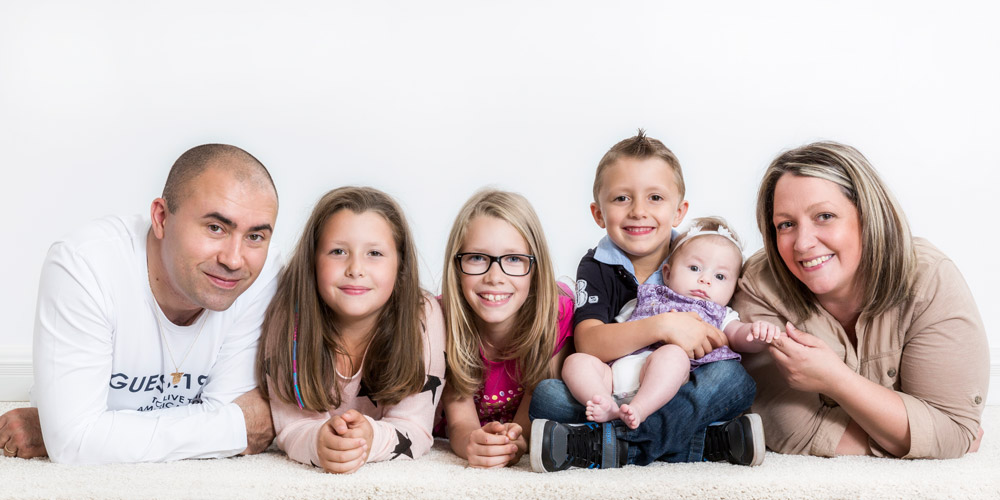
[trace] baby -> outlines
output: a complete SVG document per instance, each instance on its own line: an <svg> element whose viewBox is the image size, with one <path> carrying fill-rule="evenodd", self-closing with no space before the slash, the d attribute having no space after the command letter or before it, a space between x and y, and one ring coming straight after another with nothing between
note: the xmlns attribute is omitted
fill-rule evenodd
<svg viewBox="0 0 1000 500"><path fill-rule="evenodd" d="M690 228L675 239L662 269L664 285L639 285L637 300L626 303L616 321L634 321L670 311L692 312L724 332L732 349L724 345L697 359L691 359L694 353L672 344L654 344L607 364L597 363L568 365L563 373L564 381L576 399L586 405L587 420L605 422L619 418L630 428L637 428L644 418L667 403L688 380L690 371L709 362L741 358L736 352L759 352L782 333L777 326L765 322L741 323L736 312L726 306L734 293L742 266L742 245L723 219L715 217L694 219Z"/></svg>

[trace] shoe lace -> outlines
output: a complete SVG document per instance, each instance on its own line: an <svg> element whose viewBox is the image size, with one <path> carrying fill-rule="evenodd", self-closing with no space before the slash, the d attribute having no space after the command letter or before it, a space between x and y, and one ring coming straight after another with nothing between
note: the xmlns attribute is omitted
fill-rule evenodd
<svg viewBox="0 0 1000 500"><path fill-rule="evenodd" d="M567 444L567 457L570 465L577 467L588 468L600 468L602 461L602 434L600 425L591 424L573 429L570 433Z"/></svg>
<svg viewBox="0 0 1000 500"><path fill-rule="evenodd" d="M728 451L729 446L727 433L725 431L725 425L716 425L706 428L705 448L703 454L704 459L710 461L721 461L728 460Z"/></svg>

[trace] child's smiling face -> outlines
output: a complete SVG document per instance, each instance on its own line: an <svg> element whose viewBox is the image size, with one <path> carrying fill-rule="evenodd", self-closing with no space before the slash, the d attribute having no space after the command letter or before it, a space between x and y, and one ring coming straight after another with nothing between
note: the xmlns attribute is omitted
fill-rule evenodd
<svg viewBox="0 0 1000 500"><path fill-rule="evenodd" d="M681 199L672 168L662 159L655 157L643 159L624 157L608 168L604 174L597 201L591 204L592 215L599 226L605 229L611 241L628 255L630 259L641 259L652 256L661 260L669 245L672 229L682 222L687 210L687 202Z"/></svg>
<svg viewBox="0 0 1000 500"><path fill-rule="evenodd" d="M399 265L399 255L391 227L381 214L371 211L358 214L348 209L341 209L332 215L324 224L318 240L315 258L317 288L324 302L334 311L338 323L343 326L360 324L372 328L379 314L393 292Z"/></svg>
<svg viewBox="0 0 1000 500"><path fill-rule="evenodd" d="M504 273L500 265L495 262L490 262L486 273L478 275L468 275L459 270L458 274L463 296L475 315L475 320L481 333L487 329L502 333L511 333L517 313L525 302L530 291L533 269L526 276L511 276ZM459 253L481 253L493 256L513 254L532 254L529 245L521 235L510 223L495 217L483 215L474 217L469 221Z"/></svg>

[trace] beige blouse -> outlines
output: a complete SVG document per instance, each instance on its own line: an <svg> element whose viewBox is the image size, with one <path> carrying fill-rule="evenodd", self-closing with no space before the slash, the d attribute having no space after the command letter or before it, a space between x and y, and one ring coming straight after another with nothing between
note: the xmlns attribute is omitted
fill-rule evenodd
<svg viewBox="0 0 1000 500"><path fill-rule="evenodd" d="M943 458L960 457L967 451L978 431L989 383L989 353L984 326L972 295L956 265L928 241L917 238L914 242L918 260L914 293L911 300L870 321L861 320L856 324L857 348L853 347L843 327L819 305L819 312L802 322L796 322L794 313L784 305L778 288L762 249L747 261L733 305L745 322L760 320L783 325L788 318L801 330L823 339L857 373L897 393L905 404L911 435L910 452L904 458ZM767 447L781 453L833 456L850 418L840 406L824 395L790 389L778 372L769 353L765 350L758 354L743 354L744 366L757 383L757 393L752 410L762 416ZM890 455L870 439L869 446L878 457Z"/></svg>

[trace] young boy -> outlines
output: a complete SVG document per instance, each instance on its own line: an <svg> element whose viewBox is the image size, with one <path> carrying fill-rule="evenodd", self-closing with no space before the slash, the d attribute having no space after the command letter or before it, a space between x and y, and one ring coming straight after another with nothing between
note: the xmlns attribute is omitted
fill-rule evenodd
<svg viewBox="0 0 1000 500"><path fill-rule="evenodd" d="M700 319L696 313L664 313L636 321L617 323L613 320L625 304L636 297L639 283L662 284L660 266L667 257L674 227L680 224L688 210L681 167L673 153L660 141L646 137L641 129L637 136L619 142L604 155L597 168L591 212L598 225L608 234L584 256L578 268L574 337L576 350L609 362L657 342L679 346L692 360L728 343L722 332ZM531 466L538 472L561 470L570 467L616 467L629 463L643 465L659 460L678 462L724 459L736 464L757 465L763 460L763 433L758 416L739 416L752 402L756 386L736 359L700 366L672 400L650 416L635 430L614 423L570 425L556 422L583 422L586 418L584 406L579 405L560 380L545 380L535 389L529 414L532 418ZM715 421L729 421L710 426Z"/></svg>

